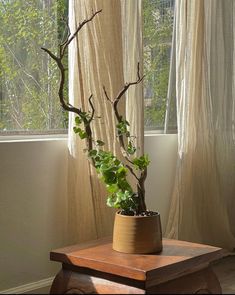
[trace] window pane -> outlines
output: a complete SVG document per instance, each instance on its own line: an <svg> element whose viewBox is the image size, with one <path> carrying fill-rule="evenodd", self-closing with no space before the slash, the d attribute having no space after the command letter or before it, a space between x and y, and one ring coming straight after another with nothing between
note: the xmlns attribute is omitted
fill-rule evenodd
<svg viewBox="0 0 235 295"><path fill-rule="evenodd" d="M143 26L144 48L144 71L146 76L144 80L145 117L145 130L163 130L165 121L167 98L170 63L174 14L174 0L143 0ZM170 106L171 113L170 118L170 123L174 125L169 127L169 129L176 129L176 116L174 115L176 111L175 100L172 100Z"/></svg>
<svg viewBox="0 0 235 295"><path fill-rule="evenodd" d="M67 117L60 107L57 94L59 82L58 70L55 64L46 53L41 50L41 47L45 47L56 53L58 44L63 35L60 28L62 27L61 15L67 15L67 10L66 3L69 1L61 0L0 0L0 134L3 135L13 132L44 133L67 129Z"/></svg>

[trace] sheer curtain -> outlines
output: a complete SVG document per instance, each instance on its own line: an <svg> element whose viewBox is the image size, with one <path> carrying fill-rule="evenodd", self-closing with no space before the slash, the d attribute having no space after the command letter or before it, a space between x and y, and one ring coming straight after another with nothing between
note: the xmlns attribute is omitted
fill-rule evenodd
<svg viewBox="0 0 235 295"><path fill-rule="evenodd" d="M103 140L106 144L105 149L118 153L115 131L115 122L111 107L105 98L103 91L104 84L110 97L115 97L126 82L134 77L129 73L137 72L137 62L141 61L138 52L141 48L138 37L127 43L128 30L132 30L133 34L141 35L138 16L140 12L141 1L123 0L110 1L104 0L73 0L69 1L70 9L70 26L73 33L79 23L91 16L92 12L102 9L101 13L96 16L93 21L84 27L76 40L71 43L69 51L69 97L70 103L88 110L88 97L93 94L97 117L102 115L101 119L96 118L93 131L97 139ZM69 146L68 205L68 226L71 242L75 242L93 239L109 235L112 231L114 211L106 206L106 197L107 193L97 177L96 173L89 163L83 150L86 146L73 132L74 116L70 113L69 122ZM137 111L141 105L142 98L140 88L135 91L135 100L129 92L127 100L132 103L134 111L128 118L136 127L138 117L141 111ZM119 109L125 116L126 106L125 99ZM142 137L142 130L139 126L135 130L138 138ZM132 55L134 48L136 53Z"/></svg>
<svg viewBox="0 0 235 295"><path fill-rule="evenodd" d="M235 49L234 44L235 2L231 0L177 0L176 5L175 34L176 56L176 87L178 126L178 167L166 235L169 237L215 245L231 249L235 247L235 144L234 140L235 80Z"/></svg>
<svg viewBox="0 0 235 295"><path fill-rule="evenodd" d="M124 68L124 75L125 81L135 81L137 77L137 65L139 61L141 67L143 67L143 52L142 25L142 0L138 0L134 1L130 0L121 0L122 10L123 38L123 49L125 53L123 56ZM144 145L144 111L143 88L143 84L142 83L130 88L126 96L126 116L129 121L133 123L130 127L130 131L132 135L137 135L136 144L139 148L137 151L137 155L141 155L143 153Z"/></svg>

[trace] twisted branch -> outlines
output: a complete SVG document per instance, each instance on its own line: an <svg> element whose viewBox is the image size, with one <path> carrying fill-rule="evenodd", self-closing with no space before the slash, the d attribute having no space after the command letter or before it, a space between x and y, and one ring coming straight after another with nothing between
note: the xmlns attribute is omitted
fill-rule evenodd
<svg viewBox="0 0 235 295"><path fill-rule="evenodd" d="M73 112L81 118L83 122L87 136L86 141L88 151L93 150L93 143L91 126L91 122L93 121L95 113L95 109L92 101L93 95L91 94L88 100L91 111L91 116L88 118L85 116L81 109L76 107L72 105L66 101L64 95L65 75L66 69L63 64L63 59L67 48L72 41L83 27L85 25L93 20L95 16L103 10L99 10L92 14L90 18L86 19L81 23L80 23L74 34L71 35L71 33L67 23L67 35L64 41L59 46L59 57L46 48L42 47L42 48L56 63L60 71L60 82L58 94L59 95L60 103L63 109L69 112ZM141 173L140 177L138 177L131 166L135 167L134 164L130 159L127 152L127 148L126 148L123 134L119 134L118 138L123 156L130 165L127 164L126 166L137 181L137 185L139 200L139 206L138 211L140 212L146 210L146 207L144 197L145 190L144 189L144 184L147 174L147 168L143 171ZM120 101L129 88L131 86L139 84L143 80L144 76L140 77L140 65L138 62L137 71L137 80L133 82L126 83L113 101L109 96L104 86L103 87L104 93L107 100L112 104L117 122L120 123L122 122L122 117L119 113L118 109L118 105ZM92 160L93 167L95 165L94 160Z"/></svg>
<svg viewBox="0 0 235 295"><path fill-rule="evenodd" d="M144 78L144 76L140 77L140 65L138 62L137 69L137 80L133 82L126 83L123 88L122 88L118 94L115 99L112 100L109 96L104 86L103 85L103 89L106 99L112 104L116 119L118 123L121 123L123 118L120 114L118 108L119 103L124 96L124 95L128 90L131 86L139 84ZM147 175L147 168L146 168L142 171L141 172L139 178L134 171L134 170L130 165L126 165L130 172L135 178L137 181L137 185L139 200L139 212L144 211L146 210L145 199L145 189L144 185ZM125 143L123 134L118 134L118 138L121 148L122 153L127 162L134 166L134 164L130 159L128 155L127 150Z"/></svg>
<svg viewBox="0 0 235 295"><path fill-rule="evenodd" d="M93 106L92 99L93 95L91 94L88 100L92 111L90 119L84 118L81 108L77 108L69 103L67 103L65 98L64 95L65 75L66 69L63 64L63 60L65 53L65 51L69 45L83 27L86 24L92 21L96 15L100 13L103 10L99 10L94 13L92 13L91 17L87 19L86 19L81 23L79 25L75 32L71 37L71 33L69 27L67 36L62 44L60 44L59 49L59 56L57 56L48 49L43 47L41 49L47 53L56 63L60 71L60 82L58 94L59 95L60 103L63 109L69 112L72 112L79 116L82 120L84 124L85 130L87 135L86 142L88 150L92 150L93 146L92 136L91 123L94 117L95 111L94 104Z"/></svg>
<svg viewBox="0 0 235 295"><path fill-rule="evenodd" d="M118 109L118 105L121 99L127 91L129 88L131 86L139 84L144 78L144 76L140 77L140 65L138 62L137 69L137 77L138 77L136 81L127 83L124 86L120 91L116 97L116 98L112 100L109 96L106 90L105 86L103 86L103 89L106 99L112 104L116 119L118 123L121 123L123 118L120 114ZM119 142L122 149L122 153L124 157L129 163L133 165L133 163L129 158L126 153L127 149L125 145L124 136L121 134L119 134L118 137Z"/></svg>
<svg viewBox="0 0 235 295"><path fill-rule="evenodd" d="M90 106L92 111L90 119L88 121L89 125L91 123L94 117L95 111L94 105L93 105L92 101L93 95L90 95L89 100L88 98L89 104Z"/></svg>
<svg viewBox="0 0 235 295"><path fill-rule="evenodd" d="M102 9L99 10L94 13L92 13L92 16L90 18L86 19L81 23L79 23L79 25L73 35L69 37L68 38L68 39L64 42L65 43L60 45L60 56L63 57L65 53L65 51L74 38L76 37L79 32L83 27L85 25L93 20L96 15L102 12Z"/></svg>

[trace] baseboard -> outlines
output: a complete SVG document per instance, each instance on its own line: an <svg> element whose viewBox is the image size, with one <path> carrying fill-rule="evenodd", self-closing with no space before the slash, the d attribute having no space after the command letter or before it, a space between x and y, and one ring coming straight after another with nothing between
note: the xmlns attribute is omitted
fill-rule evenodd
<svg viewBox="0 0 235 295"><path fill-rule="evenodd" d="M49 278L45 279L35 282L23 285L13 288L6 290L0 291L0 294L22 294L32 292L32 294L35 294L38 289L46 288L50 286L52 286L51 285L53 281L54 277Z"/></svg>

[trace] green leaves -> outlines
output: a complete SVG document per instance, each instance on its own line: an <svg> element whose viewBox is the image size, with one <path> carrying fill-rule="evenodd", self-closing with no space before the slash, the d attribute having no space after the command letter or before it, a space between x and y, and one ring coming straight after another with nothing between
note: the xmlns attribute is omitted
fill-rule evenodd
<svg viewBox="0 0 235 295"><path fill-rule="evenodd" d="M118 132L118 136L122 136L125 135L128 139L128 143L126 148L126 152L130 155L131 155L135 154L136 150L136 147L135 147L132 139L130 135L130 131L129 133L128 128L130 126L129 122L127 120L121 119L121 120L116 126Z"/></svg>
<svg viewBox="0 0 235 295"><path fill-rule="evenodd" d="M117 178L116 171L117 167L105 164L101 164L99 170L100 176L101 174L101 178L105 183L106 184L111 185L116 183L117 182Z"/></svg>
<svg viewBox="0 0 235 295"><path fill-rule="evenodd" d="M97 140L96 143L98 146L104 146L105 144L103 141L99 140Z"/></svg>
<svg viewBox="0 0 235 295"><path fill-rule="evenodd" d="M129 191L123 191L119 190L114 194L109 195L107 199L107 204L110 208L111 207L118 209L122 209L124 212L128 212L132 211L132 212L136 211L138 204L138 202L136 202L135 194Z"/></svg>
<svg viewBox="0 0 235 295"><path fill-rule="evenodd" d="M60 9L57 5L58 1L12 0L0 1L0 80L2 95L0 106L1 111L0 126L3 132L11 130L23 130L27 131L34 130L46 131L51 130L63 130L67 129L67 113L61 111L61 107L58 98L59 74L55 63L49 60L41 50L41 46L49 48L52 52L56 52L58 48L58 30L63 29L58 27L59 17L62 7L67 6L69 1L61 0L61 4ZM65 95L67 98L67 84L65 87ZM14 112L14 118L11 116Z"/></svg>
<svg viewBox="0 0 235 295"><path fill-rule="evenodd" d="M73 130L76 134L78 134L81 139L83 139L87 138L87 133L85 131L78 127L74 127Z"/></svg>
<svg viewBox="0 0 235 295"><path fill-rule="evenodd" d="M83 122L84 124L84 119L82 117L76 116L75 118L75 122L76 126L74 128L73 126L73 131L77 134L78 134L81 139L84 139L88 137L86 131L80 128L80 126Z"/></svg>
<svg viewBox="0 0 235 295"><path fill-rule="evenodd" d="M82 119L78 116L75 117L75 122L78 127L82 122Z"/></svg>
<svg viewBox="0 0 235 295"><path fill-rule="evenodd" d="M146 88L151 91L151 100L150 98L151 103L144 108L145 127L152 129L153 128L164 128L164 124L166 108L166 101L168 86L170 61L168 52L170 51L172 38L174 13L173 5L172 1L164 1L164 5L162 5L162 1L158 0L142 0L143 8L143 36L145 41L143 46L144 62L143 66L144 66L145 79L144 83ZM173 103L170 107L175 109L175 105Z"/></svg>
<svg viewBox="0 0 235 295"><path fill-rule="evenodd" d="M116 126L116 127L118 131L118 135L121 136L119 135L123 135L125 134L128 138L130 135L130 133L128 131L128 126L130 126L129 122L127 120L123 120L122 118L121 122L119 122Z"/></svg>
<svg viewBox="0 0 235 295"><path fill-rule="evenodd" d="M132 155L136 152L136 148L130 140L127 147L127 150L128 154Z"/></svg>
<svg viewBox="0 0 235 295"><path fill-rule="evenodd" d="M90 114L86 112L81 112L81 117L85 125L87 124L87 122L90 118Z"/></svg>
<svg viewBox="0 0 235 295"><path fill-rule="evenodd" d="M133 161L133 162L136 168L142 171L147 168L148 164L149 166L150 161L147 154L146 154L138 158L135 158Z"/></svg>
<svg viewBox="0 0 235 295"><path fill-rule="evenodd" d="M97 154L97 150L93 150L95 149L91 150L90 150L88 154L89 157L94 158L95 158L95 157Z"/></svg>
<svg viewBox="0 0 235 295"><path fill-rule="evenodd" d="M94 149L89 151L88 155L93 159L98 174L101 180L105 183L107 190L110 194L107 199L107 205L116 208L121 209L127 212L136 210L138 202L138 199L133 197L134 194L130 185L126 179L127 175L127 169L122 162L115 157L111 152L103 151L98 149Z"/></svg>

